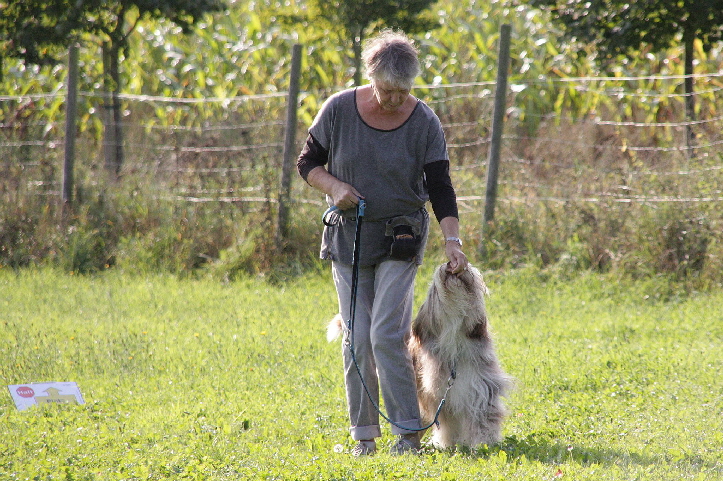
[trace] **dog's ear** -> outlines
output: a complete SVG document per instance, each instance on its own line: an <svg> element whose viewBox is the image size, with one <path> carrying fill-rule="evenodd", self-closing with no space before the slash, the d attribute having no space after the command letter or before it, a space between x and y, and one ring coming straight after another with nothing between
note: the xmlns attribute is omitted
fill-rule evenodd
<svg viewBox="0 0 723 481"><path fill-rule="evenodd" d="M485 339L490 339L487 327L487 322L486 317L482 316L474 325L471 331L468 332L467 335L470 339L480 340Z"/></svg>
<svg viewBox="0 0 723 481"><path fill-rule="evenodd" d="M420 312L415 320L412 325L412 330L411 328L412 336L415 337L422 344L426 342L428 338L428 330L423 326L424 322L420 322L423 320L419 317L426 314L421 311Z"/></svg>

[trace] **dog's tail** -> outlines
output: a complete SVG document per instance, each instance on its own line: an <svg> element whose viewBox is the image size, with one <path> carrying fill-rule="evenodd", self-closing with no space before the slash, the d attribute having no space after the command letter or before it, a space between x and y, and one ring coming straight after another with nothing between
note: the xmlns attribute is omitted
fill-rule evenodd
<svg viewBox="0 0 723 481"><path fill-rule="evenodd" d="M338 338L342 332L343 328L343 319L341 314L337 314L327 325L327 333L326 337L328 342L332 342Z"/></svg>

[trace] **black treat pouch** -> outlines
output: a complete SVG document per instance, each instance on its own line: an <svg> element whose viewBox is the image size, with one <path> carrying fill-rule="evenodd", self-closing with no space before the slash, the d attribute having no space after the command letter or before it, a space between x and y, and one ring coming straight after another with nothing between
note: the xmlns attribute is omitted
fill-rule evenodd
<svg viewBox="0 0 723 481"><path fill-rule="evenodd" d="M408 261L415 257L419 251L421 244L421 231L420 222L416 219L404 216L390 220L387 224L386 229L386 235L392 237L391 247L389 255L392 259Z"/></svg>

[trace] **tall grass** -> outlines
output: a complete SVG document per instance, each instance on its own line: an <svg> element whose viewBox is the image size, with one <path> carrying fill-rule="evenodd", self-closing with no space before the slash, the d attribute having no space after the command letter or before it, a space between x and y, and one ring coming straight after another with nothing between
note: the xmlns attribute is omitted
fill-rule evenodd
<svg viewBox="0 0 723 481"><path fill-rule="evenodd" d="M723 479L720 370L723 366L719 345L723 337L720 293L687 295L662 278L631 282L611 275L584 274L565 281L530 270L487 275L492 292L488 305L499 354L506 370L518 379L518 388L507 402L510 410L502 444L473 450L426 451L421 457L392 458L383 451L369 459L353 460L347 426L339 344L324 341L324 322L336 312L336 300L328 273L308 275L282 286L247 278L226 284L211 278L183 279L169 275L123 275L116 270L93 276L73 276L47 269L1 270L0 275L0 384L75 380L84 394L86 405L34 407L19 413L6 394L0 408L0 479L155 480L167 478L217 480L248 479L335 480L415 479L507 479L636 480ZM416 306L422 301L435 259L430 257L416 285ZM393 440L384 427L383 447Z"/></svg>
<svg viewBox="0 0 723 481"><path fill-rule="evenodd" d="M216 275L218 279L231 279L243 274L259 274L283 279L316 270L322 206L321 198L299 179L295 183L294 199L317 198L311 203L296 202L291 209L289 236L280 246L275 243L276 206L273 192L250 209L226 202L189 202L173 197L160 178L126 177L122 183L108 183L102 191L95 187L84 189L82 202L65 212L42 196L26 195L17 203L0 204L0 265L16 269L31 266L56 266L72 273L92 273L113 268L128 272L167 272L185 276ZM667 194L672 200L658 203L617 201L614 197L593 202L567 197L570 185L578 184L586 190L604 189L613 178L586 168L566 177L569 182L560 184L560 192L520 188L527 178L533 183L539 175L534 167L504 174L521 180L502 184L494 222L481 226L482 202L462 200L460 217L467 256L490 269L511 269L530 266L566 273L582 270L611 271L636 278L670 274L693 289L719 288L723 269L720 211L714 202L696 202L694 198L719 191L721 172L714 172L697 182L665 185L653 174L628 188L643 193L651 189ZM452 172L460 198L480 196L484 176L474 168ZM436 222L431 231L429 247L433 254L440 251ZM692 197L692 201L676 201L680 196ZM505 163L503 170L515 167Z"/></svg>

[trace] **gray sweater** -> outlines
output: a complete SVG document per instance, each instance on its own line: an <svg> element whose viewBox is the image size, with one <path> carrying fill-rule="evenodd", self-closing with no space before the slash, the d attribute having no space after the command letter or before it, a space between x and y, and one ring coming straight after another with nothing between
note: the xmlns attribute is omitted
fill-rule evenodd
<svg viewBox="0 0 723 481"><path fill-rule="evenodd" d="M419 101L409 118L404 124L394 130L381 130L371 127L364 122L357 110L355 88L332 95L323 105L309 130L310 134L329 152L328 171L337 178L352 185L366 198L365 220L384 220L414 212L422 208L429 197L424 185L424 165L434 162L449 159L441 123L435 113L423 102Z"/></svg>

